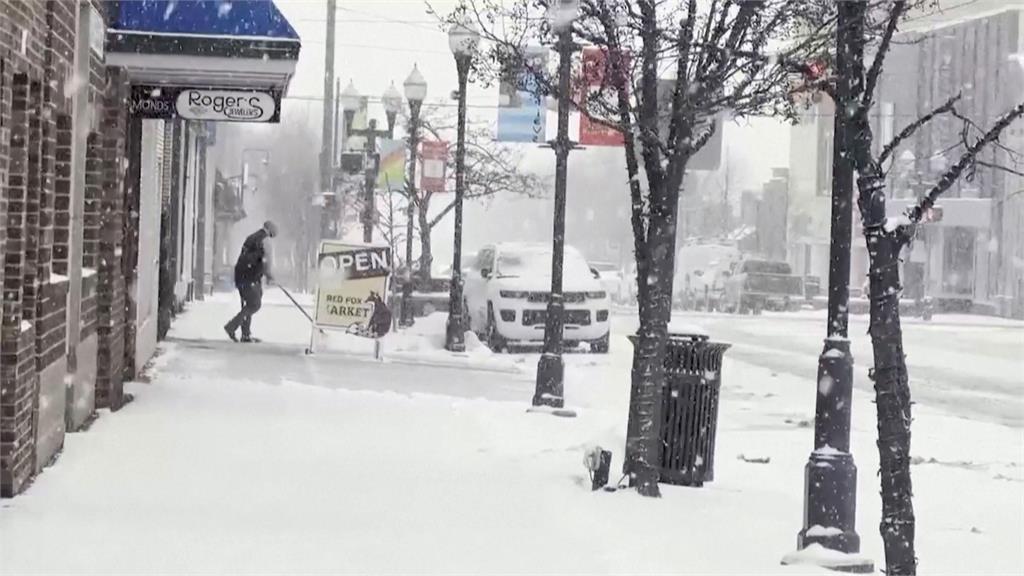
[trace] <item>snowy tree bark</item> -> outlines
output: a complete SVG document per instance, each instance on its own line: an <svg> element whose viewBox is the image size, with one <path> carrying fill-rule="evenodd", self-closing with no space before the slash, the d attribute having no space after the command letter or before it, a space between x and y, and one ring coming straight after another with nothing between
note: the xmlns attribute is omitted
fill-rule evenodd
<svg viewBox="0 0 1024 576"><path fill-rule="evenodd" d="M872 378L876 395L877 422L882 508L880 531L884 543L887 574L893 576L916 575L915 532L916 524L910 466L912 404L900 319L899 300L902 289L899 272L900 254L913 237L913 229L939 196L954 183L967 168L975 164L980 151L997 140L1001 132L1024 113L1024 103L1008 112L985 134L972 143L964 141L965 151L934 188L902 219L887 218L885 177L882 167L885 158L891 155L900 143L939 114L954 113L958 95L909 125L875 158L872 151L874 139L869 117L881 72L899 22L906 12L907 0L896 0L891 4L870 69L864 70L864 52L869 40L869 7L867 2L841 2L839 9L848 11L848 20L854 28L846 37L853 39L847 48L853 57L851 85L854 101L836 112L850 115L854 128L853 157L857 172L858 203L869 259L870 335L873 353Z"/></svg>

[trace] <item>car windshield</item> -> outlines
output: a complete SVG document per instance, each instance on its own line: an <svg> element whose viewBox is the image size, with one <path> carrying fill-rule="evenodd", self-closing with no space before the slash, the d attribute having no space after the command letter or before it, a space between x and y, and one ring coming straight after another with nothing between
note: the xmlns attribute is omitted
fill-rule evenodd
<svg viewBox="0 0 1024 576"><path fill-rule="evenodd" d="M499 254L497 266L497 274L502 277L550 277L551 272L552 250L548 247L518 247L512 250L504 250ZM580 254L572 249L566 247L563 263L563 274L568 277L592 276L589 265Z"/></svg>

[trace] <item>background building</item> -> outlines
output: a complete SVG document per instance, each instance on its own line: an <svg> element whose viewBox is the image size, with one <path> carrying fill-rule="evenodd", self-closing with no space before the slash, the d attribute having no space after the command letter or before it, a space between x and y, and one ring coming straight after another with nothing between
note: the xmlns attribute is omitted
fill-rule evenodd
<svg viewBox="0 0 1024 576"><path fill-rule="evenodd" d="M873 118L876 146L882 146L906 126L959 91L964 95L957 108L980 127L987 127L1024 97L1024 69L1012 55L1024 51L1024 9L1007 3L987 3L988 12L977 9L911 16L899 43L894 45L886 63ZM1020 231L1023 205L1021 177L980 165L972 177L957 182L940 200L943 220L926 225L905 258L903 276L907 297L932 296L946 307L1009 315L1020 309L1024 245ZM789 259L799 273L827 278L833 120L832 103L824 96L805 112L791 133L789 232ZM959 144L963 122L946 115L930 123L896 151L888 168L889 212L896 216L928 189L964 149ZM852 288L855 294L865 280L867 258L856 209L852 262ZM979 158L986 163L1013 167L1013 160L1005 149L992 147ZM1006 133L1001 143L1008 149L1022 150L1020 127Z"/></svg>

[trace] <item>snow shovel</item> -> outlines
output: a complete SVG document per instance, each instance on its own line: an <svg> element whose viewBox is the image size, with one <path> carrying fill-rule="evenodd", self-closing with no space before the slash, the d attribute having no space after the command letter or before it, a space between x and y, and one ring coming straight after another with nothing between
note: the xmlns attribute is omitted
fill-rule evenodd
<svg viewBox="0 0 1024 576"><path fill-rule="evenodd" d="M287 297L302 313L309 321L315 328L315 321L308 313L294 298L283 286L277 285L281 290ZM320 334L326 335L323 329L317 328Z"/></svg>

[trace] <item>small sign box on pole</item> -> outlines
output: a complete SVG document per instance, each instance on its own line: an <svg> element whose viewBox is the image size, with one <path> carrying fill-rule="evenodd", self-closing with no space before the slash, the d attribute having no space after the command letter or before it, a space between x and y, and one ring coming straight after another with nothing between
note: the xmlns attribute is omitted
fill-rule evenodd
<svg viewBox="0 0 1024 576"><path fill-rule="evenodd" d="M309 352L315 351L318 333L323 329L343 330L350 333L368 330L374 307L370 297L375 295L385 299L391 270L391 252L389 247L366 245L327 240L321 242L318 255L318 275L316 305ZM375 347L375 355L380 358L379 341Z"/></svg>

